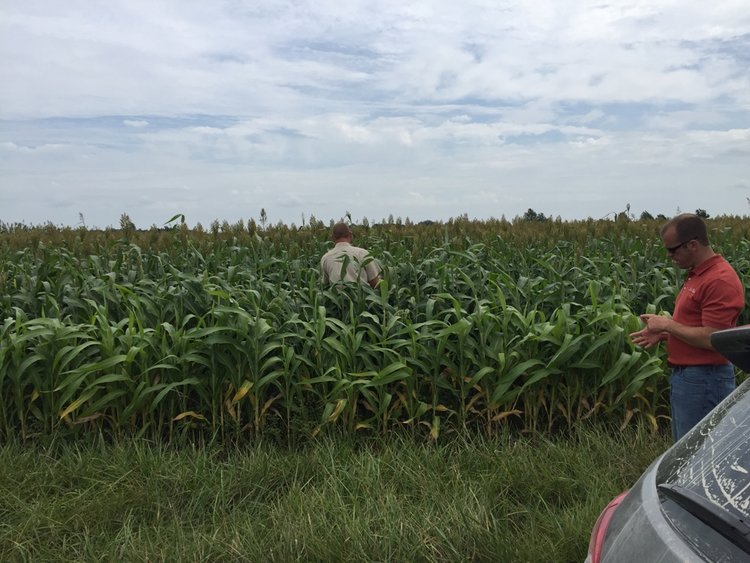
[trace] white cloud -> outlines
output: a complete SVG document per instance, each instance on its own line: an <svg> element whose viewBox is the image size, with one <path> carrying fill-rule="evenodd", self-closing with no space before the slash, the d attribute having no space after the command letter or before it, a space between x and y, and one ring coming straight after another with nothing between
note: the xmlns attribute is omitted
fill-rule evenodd
<svg viewBox="0 0 750 563"><path fill-rule="evenodd" d="M0 153L3 157L0 185L4 220L76 222L79 210L97 224L115 223L125 209L137 223L159 222L179 211L200 222L254 214L264 206L273 220L297 221L303 211L325 219L349 209L356 215L437 218L459 214L512 216L533 207L551 215L604 216L627 192L629 202L657 213L702 206L714 214L734 209L750 171L747 131L750 126L750 14L744 1L722 1L708 9L698 0L661 0L607 4L591 1L489 2L337 2L190 2L134 0L123 5L74 1L4 4L0 9Z"/></svg>
<svg viewBox="0 0 750 563"><path fill-rule="evenodd" d="M147 127L150 123L146 120L135 120L127 119L122 121L125 126L136 128L140 128Z"/></svg>

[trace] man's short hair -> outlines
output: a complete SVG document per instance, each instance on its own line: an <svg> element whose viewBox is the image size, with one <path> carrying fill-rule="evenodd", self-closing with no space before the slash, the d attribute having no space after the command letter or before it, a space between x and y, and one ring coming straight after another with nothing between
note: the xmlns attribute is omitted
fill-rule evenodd
<svg viewBox="0 0 750 563"><path fill-rule="evenodd" d="M674 228L678 239L682 243L692 240L696 240L704 246L708 246L709 242L706 224L698 215L686 213L675 217L662 226L661 232L662 236L669 228Z"/></svg>
<svg viewBox="0 0 750 563"><path fill-rule="evenodd" d="M332 237L334 240L344 238L350 235L351 231L348 225L343 222L339 222L334 225L332 229Z"/></svg>

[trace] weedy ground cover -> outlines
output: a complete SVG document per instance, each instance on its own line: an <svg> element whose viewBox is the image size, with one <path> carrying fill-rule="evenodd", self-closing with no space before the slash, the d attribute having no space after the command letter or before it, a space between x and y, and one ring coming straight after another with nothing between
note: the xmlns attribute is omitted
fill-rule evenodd
<svg viewBox="0 0 750 563"><path fill-rule="evenodd" d="M11 561L395 561L583 561L590 530L601 508L615 495L632 484L647 465L668 446L669 440L648 431L582 426L569 435L551 438L540 435L521 437L504 432L491 437L456 438L437 444L393 436L366 441L319 439L293 451L259 444L238 448L216 443L199 448L173 443L171 447L140 441L105 443L93 438L76 442L49 440L24 445L13 441L0 447L0 560Z"/></svg>

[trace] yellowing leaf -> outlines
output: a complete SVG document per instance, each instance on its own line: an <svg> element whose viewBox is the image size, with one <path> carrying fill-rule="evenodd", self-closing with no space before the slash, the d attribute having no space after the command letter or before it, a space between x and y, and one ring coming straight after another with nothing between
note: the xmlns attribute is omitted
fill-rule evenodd
<svg viewBox="0 0 750 563"><path fill-rule="evenodd" d="M327 422L333 422L337 420L346 405L347 401L346 399L339 399L334 410L328 418L327 417Z"/></svg>
<svg viewBox="0 0 750 563"><path fill-rule="evenodd" d="M438 439L440 431L440 418L434 416L432 426L430 432L430 437L434 442Z"/></svg>
<svg viewBox="0 0 750 563"><path fill-rule="evenodd" d="M494 416L491 420L494 422L502 420L510 416L519 416L523 414L523 411L516 409L512 409L514 410L506 411L502 412Z"/></svg>
<svg viewBox="0 0 750 563"><path fill-rule="evenodd" d="M245 380L241 387L237 391L234 396L232 400L233 404L238 402L245 397L252 387L253 386L253 382Z"/></svg>
<svg viewBox="0 0 750 563"><path fill-rule="evenodd" d="M620 427L620 430L624 430L627 426L634 414L634 411L630 409L629 408L626 412L623 423Z"/></svg>
<svg viewBox="0 0 750 563"><path fill-rule="evenodd" d="M75 400L65 409L59 414L59 418L62 419L69 415L82 405L85 400L86 399L80 398Z"/></svg>
<svg viewBox="0 0 750 563"><path fill-rule="evenodd" d="M178 421L188 417L195 419L206 421L206 417L200 414L193 411L185 411L175 416L172 420L174 421Z"/></svg>
<svg viewBox="0 0 750 563"><path fill-rule="evenodd" d="M83 417L80 418L75 421L74 424L79 425L96 420L104 416L103 413L95 413L95 414Z"/></svg>

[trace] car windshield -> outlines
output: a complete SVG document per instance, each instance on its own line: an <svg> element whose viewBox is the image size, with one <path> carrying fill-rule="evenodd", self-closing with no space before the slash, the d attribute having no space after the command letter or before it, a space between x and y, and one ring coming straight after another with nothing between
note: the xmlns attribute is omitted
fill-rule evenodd
<svg viewBox="0 0 750 563"><path fill-rule="evenodd" d="M715 544L706 541L705 526L719 533L742 551L747 553L747 533L746 522L750 523L750 379L664 455L658 467L656 479L665 513L675 527L685 535L690 542L707 554L715 549Z"/></svg>

